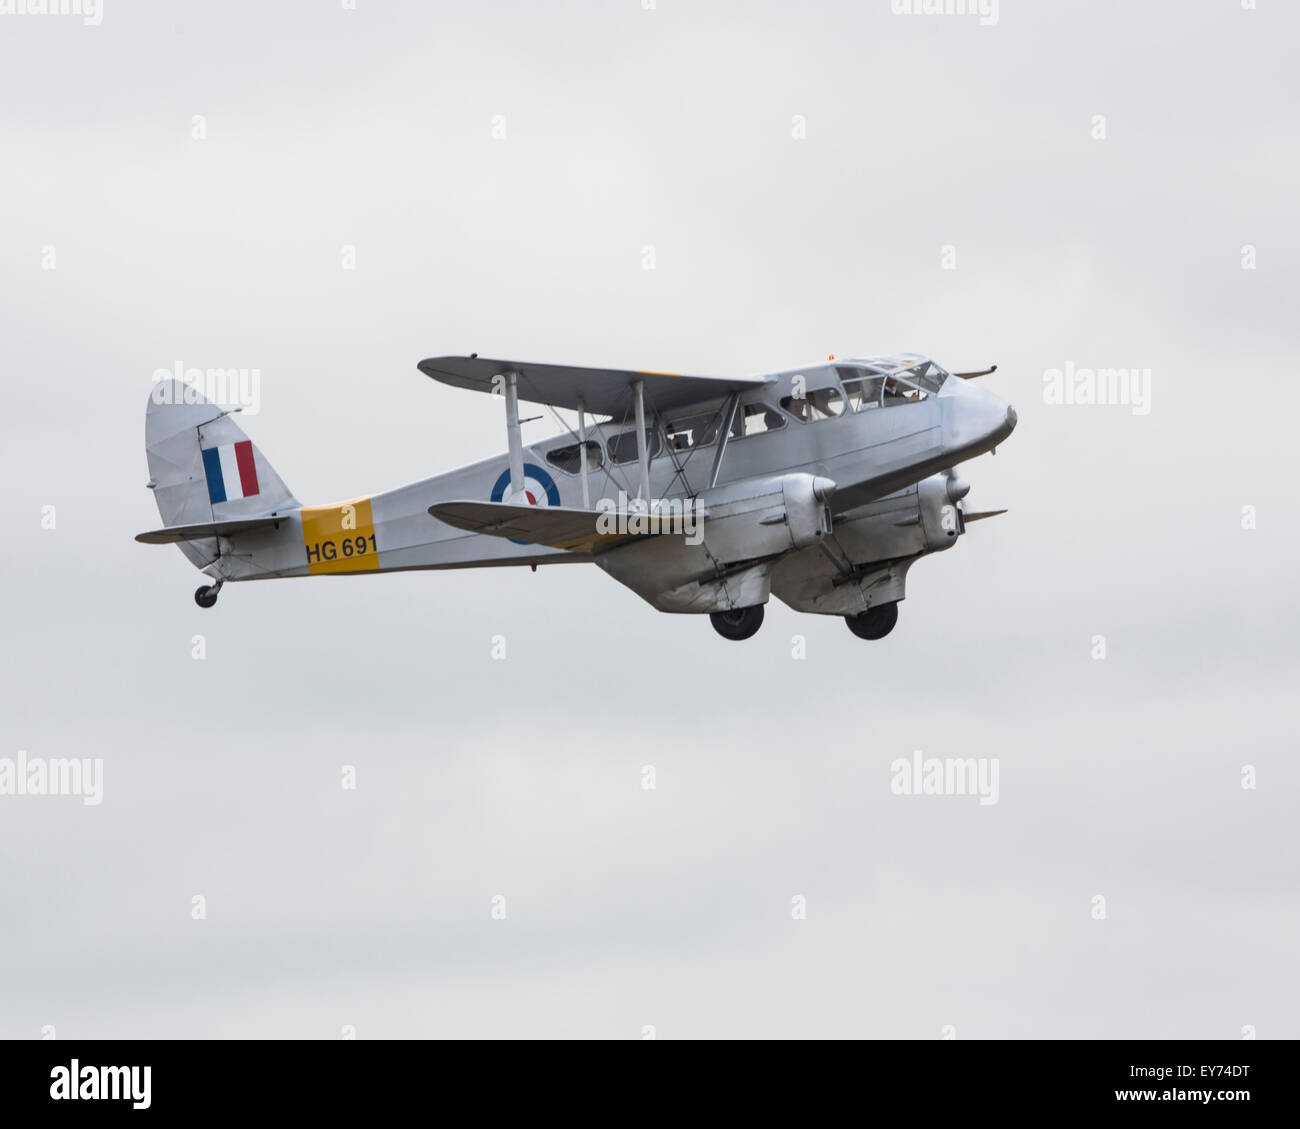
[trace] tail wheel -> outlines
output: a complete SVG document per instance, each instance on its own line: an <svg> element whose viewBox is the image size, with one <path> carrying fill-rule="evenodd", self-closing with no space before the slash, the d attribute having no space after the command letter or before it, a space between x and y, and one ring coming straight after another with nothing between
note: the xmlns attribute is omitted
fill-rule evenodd
<svg viewBox="0 0 1300 1129"><path fill-rule="evenodd" d="M752 637L761 627L764 617L764 605L757 605L751 607L710 614L710 620L715 630L724 638L734 641L741 641Z"/></svg>
<svg viewBox="0 0 1300 1129"><path fill-rule="evenodd" d="M195 592L194 597L196 604L201 608L210 608L214 606L217 601L218 589L214 586L201 586Z"/></svg>
<svg viewBox="0 0 1300 1129"><path fill-rule="evenodd" d="M859 638L870 640L878 640L889 634L897 623L898 615L898 605L896 601L875 606L862 613L845 617L850 631Z"/></svg>

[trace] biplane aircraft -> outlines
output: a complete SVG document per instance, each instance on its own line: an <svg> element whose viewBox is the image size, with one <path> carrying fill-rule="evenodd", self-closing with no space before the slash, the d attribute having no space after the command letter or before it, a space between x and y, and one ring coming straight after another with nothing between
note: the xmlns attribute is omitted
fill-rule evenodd
<svg viewBox="0 0 1300 1129"><path fill-rule="evenodd" d="M1015 409L971 379L996 370L951 374L926 357L911 355L830 361L758 378L720 378L492 360L475 355L424 359L420 371L454 387L501 395L505 407L507 453L388 492L322 506L302 506L232 417L182 380L161 381L152 389L145 419L150 483L165 527L136 537L147 544L174 543L212 582L194 593L200 607L211 608L226 581L452 568L593 563L662 612L709 614L714 628L728 640L747 639L759 629L771 594L799 612L842 616L856 637L879 640L894 628L910 567L923 556L950 548L972 521L1006 511L966 512L967 487L955 465L996 448L1016 427ZM523 441L519 401L545 404L563 432L540 442ZM560 409L576 412L576 427L559 416Z"/></svg>

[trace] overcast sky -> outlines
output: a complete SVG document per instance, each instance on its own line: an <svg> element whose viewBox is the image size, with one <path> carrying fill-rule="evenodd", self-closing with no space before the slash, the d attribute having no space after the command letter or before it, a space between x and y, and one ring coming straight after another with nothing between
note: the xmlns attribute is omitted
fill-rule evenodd
<svg viewBox="0 0 1300 1129"><path fill-rule="evenodd" d="M619 0L499 3L107 3L97 27L76 16L0 15L0 333L5 352L0 757L103 758L104 798L0 796L0 1037L337 1036L350 1024L359 1036L733 1036L1010 1037L1300 1037L1298 989L1296 469L1297 11L1277 3L1002 3L996 16L895 14L888 0L812 4ZM1011 508L913 569L898 626L886 641L858 641L838 618L797 615L774 600L755 639L729 644L701 617L662 616L594 567L325 578L227 586L211 612L191 600L200 578L177 550L132 541L161 523L146 484L142 418L154 371L172 366L258 369L261 405L240 422L302 501L322 504L424 478L504 449L500 402L430 382L415 362L448 352L725 375L758 374L843 355L917 350L956 370L1000 365L986 385L1016 405L1020 426L1001 449L964 466L972 508ZM1000 800L892 794L890 762L913 755L999 759ZM1066 366L1150 369L1151 411L1044 403L1044 372Z"/></svg>

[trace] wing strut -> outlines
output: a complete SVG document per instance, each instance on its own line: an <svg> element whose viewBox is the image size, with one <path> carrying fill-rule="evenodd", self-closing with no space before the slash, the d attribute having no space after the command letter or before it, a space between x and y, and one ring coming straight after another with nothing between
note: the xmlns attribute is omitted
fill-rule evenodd
<svg viewBox="0 0 1300 1129"><path fill-rule="evenodd" d="M514 371L505 372L505 395L510 476L511 482L511 502L524 490L525 479L520 424L518 408L518 374Z"/></svg>
<svg viewBox="0 0 1300 1129"><path fill-rule="evenodd" d="M581 483L582 491L583 509L591 509L588 469L588 457L585 418L585 402L581 395L578 399L578 421Z"/></svg>
<svg viewBox="0 0 1300 1129"><path fill-rule="evenodd" d="M635 420L637 431L637 451L640 476L639 495L649 507L650 498L649 460L646 435L644 396L644 381L639 379L632 382L632 388L634 396Z"/></svg>
<svg viewBox="0 0 1300 1129"><path fill-rule="evenodd" d="M717 483L729 436L732 428L739 399L739 393L733 393L723 408L723 419L721 425L718 446L712 466L708 486L712 489Z"/></svg>

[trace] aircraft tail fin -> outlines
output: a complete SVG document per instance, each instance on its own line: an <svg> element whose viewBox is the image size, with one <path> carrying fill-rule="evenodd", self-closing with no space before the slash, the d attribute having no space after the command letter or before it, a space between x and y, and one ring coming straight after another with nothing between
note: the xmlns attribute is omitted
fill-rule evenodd
<svg viewBox="0 0 1300 1129"><path fill-rule="evenodd" d="M165 527L215 526L297 508L301 506L280 477L227 411L203 397L195 386L176 379L159 382L152 389L146 413L146 451L151 487ZM201 569L217 557L216 538L179 541L183 553Z"/></svg>

